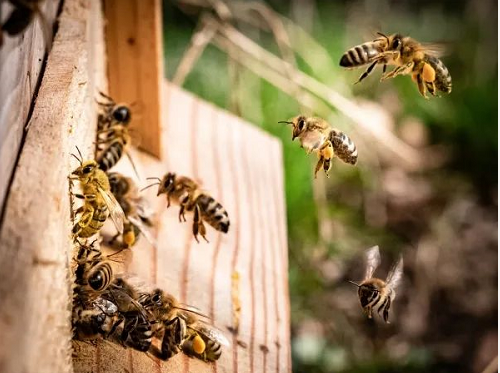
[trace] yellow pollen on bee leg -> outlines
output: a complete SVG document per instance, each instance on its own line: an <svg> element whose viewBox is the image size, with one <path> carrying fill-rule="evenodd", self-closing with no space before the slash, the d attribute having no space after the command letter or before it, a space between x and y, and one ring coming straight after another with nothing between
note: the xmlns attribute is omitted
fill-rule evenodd
<svg viewBox="0 0 500 373"><path fill-rule="evenodd" d="M135 243L135 235L133 231L130 231L123 234L123 243L130 247Z"/></svg>
<svg viewBox="0 0 500 373"><path fill-rule="evenodd" d="M423 71L422 74L424 81L428 82L432 82L435 80L436 74L434 68L432 68L429 64L425 63L423 67Z"/></svg>
<svg viewBox="0 0 500 373"><path fill-rule="evenodd" d="M205 343L201 337L197 335L197 336L194 337L192 347L193 345L193 351L198 354L202 354L205 350L206 346Z"/></svg>

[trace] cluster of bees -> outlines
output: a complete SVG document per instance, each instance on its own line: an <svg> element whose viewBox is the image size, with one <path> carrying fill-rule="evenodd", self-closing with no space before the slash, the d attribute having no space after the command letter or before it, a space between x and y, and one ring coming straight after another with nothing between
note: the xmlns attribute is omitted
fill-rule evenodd
<svg viewBox="0 0 500 373"><path fill-rule="evenodd" d="M103 101L98 101L100 109L97 122L96 159L84 160L78 148L78 155L72 154L80 165L69 175L71 186L75 180L79 182L81 192L72 195L84 202L74 212L74 224L72 230L75 244L74 267L74 287L72 320L75 339L83 340L103 339L107 341L148 353L165 361L180 352L207 362L217 360L222 354L222 345L230 344L223 332L210 324L208 318L196 307L179 303L176 298L160 289L143 289L128 278L114 273L113 256L122 250L130 249L142 234L154 245L154 240L149 230L153 223L145 201L133 179L111 170L127 151L130 142L129 125L132 116L128 106L115 103L108 95L100 93ZM179 219L185 221L185 212L194 212L193 231L195 238L200 235L207 241L205 222L221 232L228 233L230 222L226 210L191 179L168 172L163 178L154 178L155 182L147 187L158 186L157 195L166 195L169 208L171 200L180 206ZM113 222L118 233L109 241L114 253L105 255L97 244L97 237L109 216Z"/></svg>
<svg viewBox="0 0 500 373"><path fill-rule="evenodd" d="M355 84L365 80L378 64L383 66L383 73L381 81L401 75L411 75L421 95L427 99L427 91L433 96L437 96L438 92L450 93L452 89L452 80L449 71L439 58L440 50L438 45L420 43L414 39L397 34L388 36L378 32L379 37L372 41L355 46L343 54L340 61L340 66L347 68L355 68L368 65L367 69L359 78ZM301 146L308 153L315 152L319 158L314 171L315 178L322 167L327 177L332 165L332 161L335 156L347 164L356 165L358 157L358 152L354 143L347 135L332 127L324 119L299 115L289 121L282 121L278 122L292 125L292 141L298 138ZM383 320L388 323L390 307L396 296L395 290L401 281L403 270L403 260L401 256L394 265L385 280L373 277L374 272L380 263L380 253L377 245L367 251L365 276L361 283L350 282L358 287L358 296L362 307L368 318L372 318L373 311L382 312ZM387 71L387 66L395 66L391 71Z"/></svg>

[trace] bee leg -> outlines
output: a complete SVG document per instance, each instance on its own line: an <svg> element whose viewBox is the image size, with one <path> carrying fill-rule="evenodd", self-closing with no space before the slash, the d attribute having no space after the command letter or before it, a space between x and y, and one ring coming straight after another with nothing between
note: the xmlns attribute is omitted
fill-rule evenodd
<svg viewBox="0 0 500 373"><path fill-rule="evenodd" d="M418 89L421 95L426 99L428 99L427 95L426 94L426 87L421 75L422 74L417 74L416 78L417 82Z"/></svg>
<svg viewBox="0 0 500 373"><path fill-rule="evenodd" d="M388 297L388 299L385 307L383 311L383 315L384 321L387 323L391 323L388 320L389 315L389 311L391 303L391 297Z"/></svg>
<svg viewBox="0 0 500 373"><path fill-rule="evenodd" d="M186 222L185 214L184 210L185 212L185 205L183 204L180 205L179 216L178 215L179 219L179 222Z"/></svg>
<svg viewBox="0 0 500 373"><path fill-rule="evenodd" d="M329 175L328 173L330 170L332 166L332 164L331 159L325 159L324 163L323 164L323 168L326 175L329 179Z"/></svg>
<svg viewBox="0 0 500 373"><path fill-rule="evenodd" d="M359 83L364 79L369 76L369 75L377 64L379 62L377 61L376 61L372 63L367 69L354 84L358 84ZM386 66L385 64L384 66Z"/></svg>
<svg viewBox="0 0 500 373"><path fill-rule="evenodd" d="M425 82L426 87L429 93L431 93L432 96L436 96L435 83L433 82Z"/></svg>
<svg viewBox="0 0 500 373"><path fill-rule="evenodd" d="M385 74L387 69L387 65L385 62L383 66L383 72L382 70L383 74Z"/></svg>
<svg viewBox="0 0 500 373"><path fill-rule="evenodd" d="M206 230L205 226L201 217L200 209L198 205L196 205L194 211L193 232L193 234L197 242L200 243L197 237L199 233L205 241L209 242L206 237Z"/></svg>
<svg viewBox="0 0 500 373"><path fill-rule="evenodd" d="M314 177L315 179L317 178L317 174L320 168L323 166L324 160L323 155L322 157L320 154L319 159L316 165L314 173Z"/></svg>
<svg viewBox="0 0 500 373"><path fill-rule="evenodd" d="M366 309L366 313L368 318L371 319L372 319L373 315L372 317L372 308L373 307L369 306Z"/></svg>

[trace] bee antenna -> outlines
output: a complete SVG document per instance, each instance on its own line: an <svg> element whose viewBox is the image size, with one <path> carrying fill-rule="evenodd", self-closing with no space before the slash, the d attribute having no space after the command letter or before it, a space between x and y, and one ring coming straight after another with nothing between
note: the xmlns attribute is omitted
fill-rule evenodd
<svg viewBox="0 0 500 373"><path fill-rule="evenodd" d="M293 124L293 122L287 121L278 121L278 123L291 124Z"/></svg>
<svg viewBox="0 0 500 373"><path fill-rule="evenodd" d="M149 177L145 179L148 180L156 180L161 181L161 179L157 177Z"/></svg>
<svg viewBox="0 0 500 373"><path fill-rule="evenodd" d="M81 152L78 147L79 146L75 146L77 150L80 157L80 164L84 163L83 162L83 157Z"/></svg>
<svg viewBox="0 0 500 373"><path fill-rule="evenodd" d="M76 160L77 158L77 160L80 164L81 166L82 164L82 162L75 154L71 153L71 157L72 155Z"/></svg>
<svg viewBox="0 0 500 373"><path fill-rule="evenodd" d="M389 44L389 40L388 36L387 36L381 32L377 32L377 34L385 38Z"/></svg>
<svg viewBox="0 0 500 373"><path fill-rule="evenodd" d="M152 184L147 186L141 189L140 192L141 192L153 186L160 185L160 183L154 183Z"/></svg>
<svg viewBox="0 0 500 373"><path fill-rule="evenodd" d="M360 287L360 285L355 282L348 280L348 282L357 286L358 287Z"/></svg>

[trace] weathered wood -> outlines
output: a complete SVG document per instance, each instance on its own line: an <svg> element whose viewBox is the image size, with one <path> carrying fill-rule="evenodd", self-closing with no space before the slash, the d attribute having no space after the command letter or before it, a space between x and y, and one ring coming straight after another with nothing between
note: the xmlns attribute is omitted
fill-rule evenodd
<svg viewBox="0 0 500 373"><path fill-rule="evenodd" d="M166 290L183 302L196 306L212 318L215 325L227 332L232 346L224 349L221 359L215 364L205 363L180 354L166 362L161 362L140 353L101 341L95 347L87 343L75 343L78 353L74 360L75 372L195 372L291 372L286 230L285 222L282 149L279 141L235 117L202 101L174 86L167 85L164 106L166 113L162 135L163 155L161 162L141 152L133 152L141 177L160 176L169 171L188 176L201 181L204 188L226 208L231 220L229 234L222 234L207 226L209 243L197 244L192 235L192 214L187 215L188 223L179 223L177 205L167 209L165 197L157 197L153 187L144 193L158 212L158 224L156 232L158 248L153 250L143 238L131 251L132 261L126 266L129 274L133 273L150 283ZM226 330L232 323L232 308L231 279L234 272L238 272L240 279L240 297L242 306L239 334L234 336ZM118 164L116 169L133 176L130 166L125 159ZM241 348L238 341L247 346Z"/></svg>
<svg viewBox="0 0 500 373"><path fill-rule="evenodd" d="M134 110L131 126L138 135L140 148L157 157L160 156L161 113L160 108L163 74L162 35L161 18L161 0L104 0L104 8L106 23L106 43L108 62L109 94L117 101L133 104Z"/></svg>
<svg viewBox="0 0 500 373"><path fill-rule="evenodd" d="M70 312L71 289L68 273L68 254L72 245L70 235L71 226L67 176L76 163L70 155L77 144L85 155L91 155L95 133L96 106L94 100L96 89L104 89L104 48L101 8L98 0L65 0L57 32L47 63L26 138L12 184L0 233L0 331L0 372L25 372L29 373L58 372L71 372L71 335ZM8 110L24 109L24 102ZM15 58L7 63L17 63Z"/></svg>
<svg viewBox="0 0 500 373"><path fill-rule="evenodd" d="M31 102L39 81L41 71L43 64L47 40L44 39L41 22L37 16L21 35L11 37L4 33L3 40L3 45L0 49L0 176L0 209L3 205L4 201L21 145L23 132L28 116ZM41 8L50 30L55 20L60 0L45 0ZM11 3L0 1L0 22L6 19L12 9Z"/></svg>

